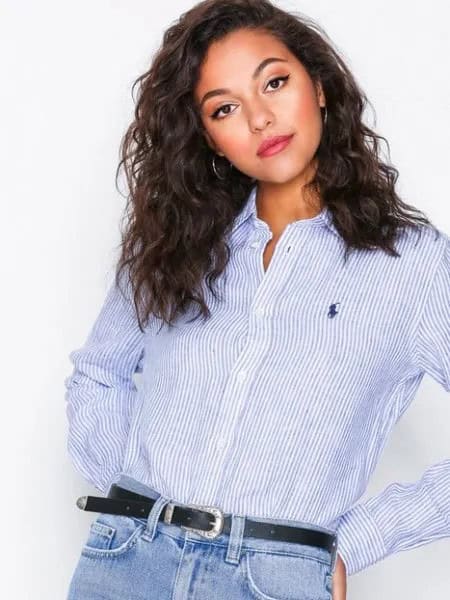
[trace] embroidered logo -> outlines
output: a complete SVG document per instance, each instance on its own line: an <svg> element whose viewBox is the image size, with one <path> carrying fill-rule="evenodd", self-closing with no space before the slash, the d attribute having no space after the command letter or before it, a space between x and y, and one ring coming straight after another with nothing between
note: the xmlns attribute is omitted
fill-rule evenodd
<svg viewBox="0 0 450 600"><path fill-rule="evenodd" d="M340 305L340 302L336 302L338 303L334 303L329 306L329 311L327 316L330 318L334 317L337 313L337 312L336 308L339 303Z"/></svg>

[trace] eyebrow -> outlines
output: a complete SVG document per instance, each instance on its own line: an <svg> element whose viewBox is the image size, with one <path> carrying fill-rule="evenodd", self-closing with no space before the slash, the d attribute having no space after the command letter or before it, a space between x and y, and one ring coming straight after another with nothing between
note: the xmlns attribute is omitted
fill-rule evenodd
<svg viewBox="0 0 450 600"><path fill-rule="evenodd" d="M256 68L252 76L253 80L257 78L261 71L269 64L273 62L287 62L289 60L275 57L270 57L263 60ZM213 96L231 93L231 90L227 88L219 88L208 92L204 95L199 106L200 110L206 101L206 100Z"/></svg>

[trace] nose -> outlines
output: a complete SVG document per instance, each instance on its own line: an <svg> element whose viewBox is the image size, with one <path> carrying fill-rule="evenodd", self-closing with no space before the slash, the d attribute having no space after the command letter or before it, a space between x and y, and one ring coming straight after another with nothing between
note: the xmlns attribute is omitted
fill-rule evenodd
<svg viewBox="0 0 450 600"><path fill-rule="evenodd" d="M254 106L249 117L249 127L252 132L262 130L266 128L269 124L273 123L274 119L273 113L266 107L262 104Z"/></svg>

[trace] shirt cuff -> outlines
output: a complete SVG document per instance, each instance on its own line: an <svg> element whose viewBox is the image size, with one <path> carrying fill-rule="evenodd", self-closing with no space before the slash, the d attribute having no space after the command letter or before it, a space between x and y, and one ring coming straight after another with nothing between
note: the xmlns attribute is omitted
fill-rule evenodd
<svg viewBox="0 0 450 600"><path fill-rule="evenodd" d="M340 519L337 531L337 551L345 564L347 577L365 568L383 558L387 553L383 539L379 529L374 519L363 504L358 504L343 514Z"/></svg>

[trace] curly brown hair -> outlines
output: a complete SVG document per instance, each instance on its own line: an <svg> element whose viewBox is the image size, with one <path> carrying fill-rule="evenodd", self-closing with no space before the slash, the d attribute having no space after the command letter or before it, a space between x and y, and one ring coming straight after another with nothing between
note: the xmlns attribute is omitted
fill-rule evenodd
<svg viewBox="0 0 450 600"><path fill-rule="evenodd" d="M120 273L126 268L141 331L152 313L169 325L195 301L201 308L197 316L210 317L210 312L202 293L203 277L215 297L214 282L224 270L230 257L226 236L255 183L254 179L233 167L225 179L219 179L212 169L213 151L206 141L194 91L202 63L210 45L233 31L244 28L268 32L284 43L303 65L314 82L320 81L326 98L327 120L317 152L318 166L309 186L320 191L323 204L331 210L334 224L346 244L345 259L350 248L382 249L398 257L394 244L398 230L410 227L420 231L420 225L432 225L422 212L402 201L394 188L398 177L398 170L380 159L379 139L388 142L362 122L362 115L368 100L325 32L318 24L302 14L285 12L267 0L204 0L186 12L164 32L161 46L155 54L150 68L132 84L140 86L133 119L122 140L115 182L123 166L129 191L123 221L121 252L116 268L116 283L120 285Z"/></svg>

